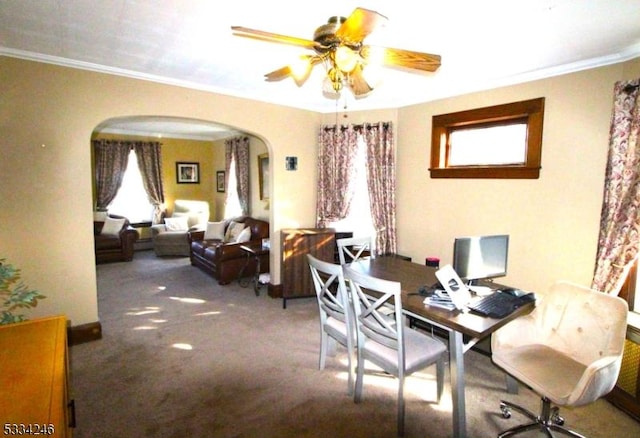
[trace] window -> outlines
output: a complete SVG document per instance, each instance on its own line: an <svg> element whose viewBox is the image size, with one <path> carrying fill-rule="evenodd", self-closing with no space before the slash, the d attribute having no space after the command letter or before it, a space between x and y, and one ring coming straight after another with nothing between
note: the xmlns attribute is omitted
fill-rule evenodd
<svg viewBox="0 0 640 438"><path fill-rule="evenodd" d="M513 178L532 179L539 178L541 158L543 116L544 112L544 98L531 100L441 115L433 116L432 123L431 164L430 172L432 178Z"/></svg>
<svg viewBox="0 0 640 438"><path fill-rule="evenodd" d="M353 237L375 236L375 230L372 219L366 171L366 143L360 134L358 140L358 149L354 164L356 170L354 180L354 194L347 217L339 221L333 222L328 224L329 227L334 228L338 231L344 231L353 232Z"/></svg>
<svg viewBox="0 0 640 438"><path fill-rule="evenodd" d="M131 149L129 156L127 165L121 186L114 199L108 207L109 213L125 217L132 223L151 222L154 210L153 206L149 201L148 196L144 187L142 176L139 170L136 153Z"/></svg>

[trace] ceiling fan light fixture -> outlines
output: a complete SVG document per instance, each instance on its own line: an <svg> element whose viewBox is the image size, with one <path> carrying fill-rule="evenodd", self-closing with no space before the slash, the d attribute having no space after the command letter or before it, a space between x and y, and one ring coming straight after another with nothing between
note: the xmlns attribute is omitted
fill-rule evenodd
<svg viewBox="0 0 640 438"><path fill-rule="evenodd" d="M322 82L322 94L325 98L338 101L342 95L341 90L342 92L342 84L339 85L337 90L332 82L327 75Z"/></svg>
<svg viewBox="0 0 640 438"><path fill-rule="evenodd" d="M348 73L354 70L358 63L358 56L356 52L350 48L344 45L338 46L333 54L334 64L343 72Z"/></svg>
<svg viewBox="0 0 640 438"><path fill-rule="evenodd" d="M338 68L332 66L327 73L327 77L329 80L334 91L339 92L343 86L343 82L345 77L343 72Z"/></svg>
<svg viewBox="0 0 640 438"><path fill-rule="evenodd" d="M291 71L291 74L296 82L302 81L306 79L310 73L311 68L311 64L309 58L304 56L301 56L295 61L290 64L289 67Z"/></svg>

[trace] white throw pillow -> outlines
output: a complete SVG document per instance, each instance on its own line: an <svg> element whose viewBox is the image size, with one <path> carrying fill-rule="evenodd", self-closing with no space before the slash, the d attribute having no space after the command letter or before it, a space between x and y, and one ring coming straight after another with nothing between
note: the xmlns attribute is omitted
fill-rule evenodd
<svg viewBox="0 0 640 438"><path fill-rule="evenodd" d="M251 228L249 227L245 227L239 234L236 240L237 244L238 243L248 242L251 238Z"/></svg>
<svg viewBox="0 0 640 438"><path fill-rule="evenodd" d="M108 217L105 220L104 225L101 231L101 234L108 235L118 235L124 224L125 218L119 219Z"/></svg>
<svg viewBox="0 0 640 438"><path fill-rule="evenodd" d="M238 236L246 226L242 223L231 221L228 226L225 235L225 242L236 242Z"/></svg>
<svg viewBox="0 0 640 438"><path fill-rule="evenodd" d="M171 217L169 218L165 218L164 220L167 231L188 231L189 227L188 221L188 217Z"/></svg>
<svg viewBox="0 0 640 438"><path fill-rule="evenodd" d="M204 239L207 240L209 239L214 240L224 240L225 235L224 230L225 222L208 222L205 232Z"/></svg>

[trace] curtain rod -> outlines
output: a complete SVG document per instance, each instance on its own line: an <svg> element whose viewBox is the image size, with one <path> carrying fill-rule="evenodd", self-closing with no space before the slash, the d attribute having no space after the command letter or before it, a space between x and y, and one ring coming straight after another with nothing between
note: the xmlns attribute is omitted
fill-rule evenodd
<svg viewBox="0 0 640 438"><path fill-rule="evenodd" d="M326 126L323 129L326 131L334 131L336 128L338 126L343 130L347 129L351 126L354 130L370 129L374 126L378 126L378 123L368 123L364 124L341 125ZM390 127L391 122L381 122L385 130Z"/></svg>

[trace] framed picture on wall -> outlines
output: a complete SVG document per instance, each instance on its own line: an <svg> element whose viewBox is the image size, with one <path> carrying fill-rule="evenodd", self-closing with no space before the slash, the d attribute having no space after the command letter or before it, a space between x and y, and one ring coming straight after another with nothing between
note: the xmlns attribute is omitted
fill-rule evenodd
<svg viewBox="0 0 640 438"><path fill-rule="evenodd" d="M200 184L199 163L195 162L176 162L176 175L178 184Z"/></svg>
<svg viewBox="0 0 640 438"><path fill-rule="evenodd" d="M221 193L225 192L225 171L217 171L216 176L217 192Z"/></svg>
<svg viewBox="0 0 640 438"><path fill-rule="evenodd" d="M269 198L268 174L269 166L269 155L267 153L258 155L258 166L259 182L259 186L260 200L268 200Z"/></svg>

